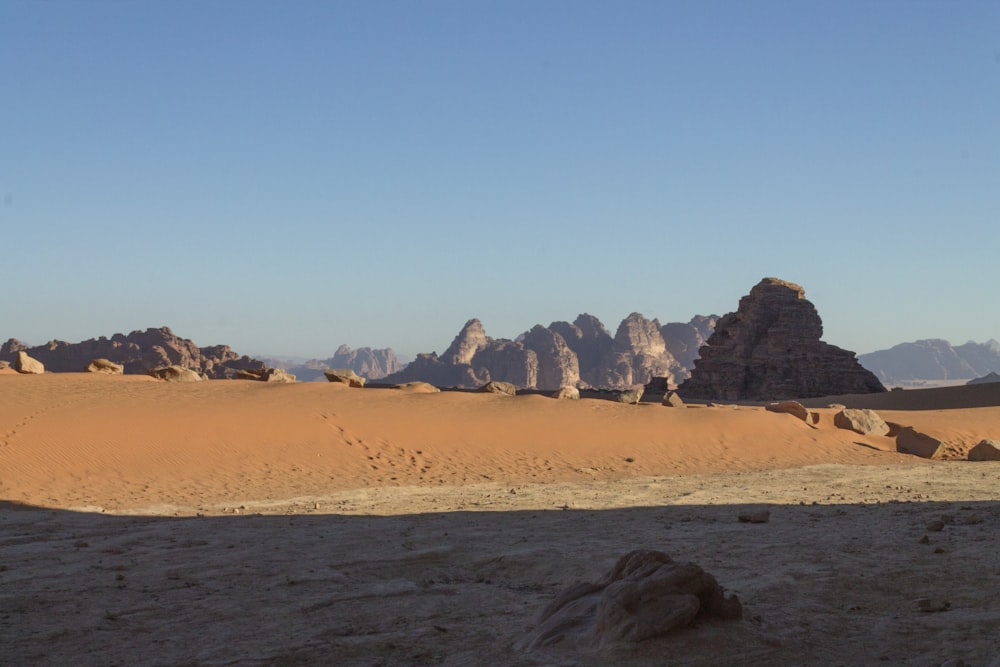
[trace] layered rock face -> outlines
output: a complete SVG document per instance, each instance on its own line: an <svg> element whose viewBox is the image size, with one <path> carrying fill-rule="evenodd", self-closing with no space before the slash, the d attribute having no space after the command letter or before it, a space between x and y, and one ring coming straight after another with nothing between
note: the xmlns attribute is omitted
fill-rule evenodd
<svg viewBox="0 0 1000 667"><path fill-rule="evenodd" d="M122 365L126 374L144 374L150 370L174 365L194 370L212 379L233 378L239 370L263 369L265 364L247 356L241 356L224 345L199 348L192 340L177 337L167 326L132 332L128 335L116 334L110 338L101 337L76 343L55 340L41 346L29 347L14 339L9 340L0 347L0 359L9 359L22 350L43 363L48 370L55 372L83 372L92 360L100 358Z"/></svg>
<svg viewBox="0 0 1000 667"><path fill-rule="evenodd" d="M676 380L683 380L690 376L690 371L694 366L694 362L699 356L699 351L714 331L718 316L714 315L705 316L697 315L689 323L667 323L661 327L660 332L665 342L668 351L676 361L679 367L675 374Z"/></svg>
<svg viewBox="0 0 1000 667"><path fill-rule="evenodd" d="M673 381L675 371L679 370L679 364L668 351L657 320L649 320L640 314L633 311L620 325L613 340L611 363L607 365L607 373L601 386L616 387L627 387L632 385L645 384L653 377L663 377Z"/></svg>
<svg viewBox="0 0 1000 667"><path fill-rule="evenodd" d="M805 299L803 287L775 278L765 278L740 300L737 311L719 319L711 336L701 349L690 378L677 389L683 397L722 400L776 400L825 396L839 394L884 392L885 388L872 373L862 367L853 353L821 341L822 322L813 304Z"/></svg>
<svg viewBox="0 0 1000 667"><path fill-rule="evenodd" d="M607 378L606 366L612 356L613 338L598 318L585 313L578 316L573 323L561 321L551 323L548 329L562 336L567 345L577 356L578 368L581 381L585 386L602 387Z"/></svg>
<svg viewBox="0 0 1000 667"><path fill-rule="evenodd" d="M522 338L522 344L526 349L534 352L538 361L538 372L535 387L547 390L557 390L562 387L576 387L580 380L580 375L577 355L572 351L561 335L540 325L536 325Z"/></svg>

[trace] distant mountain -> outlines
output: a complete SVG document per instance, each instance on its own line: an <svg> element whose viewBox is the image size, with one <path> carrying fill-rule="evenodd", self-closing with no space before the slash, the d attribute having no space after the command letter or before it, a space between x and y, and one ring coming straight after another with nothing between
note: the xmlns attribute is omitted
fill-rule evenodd
<svg viewBox="0 0 1000 667"><path fill-rule="evenodd" d="M858 359L864 367L873 372L884 384L913 382L923 380L959 380L977 378L993 372L1000 372L1000 344L994 339L981 344L972 341L954 347L945 339L926 339L900 344L890 348L860 355Z"/></svg>
<svg viewBox="0 0 1000 667"><path fill-rule="evenodd" d="M48 372L82 372L92 359L104 358L124 366L124 372L128 374L143 374L152 369L170 365L177 365L194 370L212 379L232 378L241 370L261 369L265 367L263 362L235 352L226 345L199 347L191 340L177 336L167 327L133 331L127 335L118 333L109 338L104 336L76 343L54 340L39 346L30 346L12 338L0 347L0 360L12 361L19 350L43 363Z"/></svg>
<svg viewBox="0 0 1000 667"><path fill-rule="evenodd" d="M670 384L688 377L690 364L697 355L697 350L710 334L718 316L697 316L688 323L671 323L661 326L656 319L650 320L638 313L632 313L621 322L613 336L597 318L588 314L580 314L574 322L553 322L547 327L537 325L514 339L495 339L487 335L480 320L470 319L442 355L423 353L405 368L382 379L387 382L423 381L446 387L478 387L491 380L509 382L521 388L551 390L566 386L619 389L647 383L654 377L663 377Z"/></svg>
<svg viewBox="0 0 1000 667"><path fill-rule="evenodd" d="M265 359L269 366L281 368L295 375L298 381L312 381L325 380L323 372L329 369L350 369L368 380L379 380L392 373L396 373L403 369L404 365L397 357L391 348L375 349L364 347L355 350L346 345L341 345L331 358L325 360L313 359L303 362L295 363L280 359Z"/></svg>

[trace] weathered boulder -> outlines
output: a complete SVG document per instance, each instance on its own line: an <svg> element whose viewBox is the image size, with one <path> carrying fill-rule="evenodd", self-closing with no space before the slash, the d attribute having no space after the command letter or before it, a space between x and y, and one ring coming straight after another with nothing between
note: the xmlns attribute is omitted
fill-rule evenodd
<svg viewBox="0 0 1000 667"><path fill-rule="evenodd" d="M809 412L802 404L796 401L787 400L768 404L765 408L768 411L779 413L785 413L790 414L804 421L808 422L810 417Z"/></svg>
<svg viewBox="0 0 1000 667"><path fill-rule="evenodd" d="M267 368L263 373L261 378L263 382L274 383L296 383L296 376L287 372L283 369L275 368Z"/></svg>
<svg viewBox="0 0 1000 667"><path fill-rule="evenodd" d="M967 457L969 461L1000 461L1000 441L988 439L984 439L970 450Z"/></svg>
<svg viewBox="0 0 1000 667"><path fill-rule="evenodd" d="M440 389L428 383L419 381L416 381L395 385L391 387L409 393L420 393L424 394L429 393L440 393Z"/></svg>
<svg viewBox="0 0 1000 667"><path fill-rule="evenodd" d="M15 358L13 366L16 371L25 374L41 374L45 373L45 368L44 364L28 355L26 351L20 350Z"/></svg>
<svg viewBox="0 0 1000 667"><path fill-rule="evenodd" d="M517 387L511 383L499 381L491 381L483 385L479 390L479 392L486 393L491 393L511 396L515 396L517 391Z"/></svg>
<svg viewBox="0 0 1000 667"><path fill-rule="evenodd" d="M203 377L197 371L177 365L168 366L149 370L148 374L153 377L161 380L173 382L195 382L202 381Z"/></svg>
<svg viewBox="0 0 1000 667"><path fill-rule="evenodd" d="M113 375L120 375L124 374L124 366L113 362L107 359L100 358L91 360L84 372L97 373L101 373Z"/></svg>
<svg viewBox="0 0 1000 667"><path fill-rule="evenodd" d="M670 407L685 407L685 404L679 394L675 391L667 391L664 396L661 403L663 406Z"/></svg>
<svg viewBox="0 0 1000 667"><path fill-rule="evenodd" d="M938 438L916 430L912 427L903 427L896 437L896 447L897 451L929 459L940 457L943 452L943 442Z"/></svg>
<svg viewBox="0 0 1000 667"><path fill-rule="evenodd" d="M839 428L854 431L863 435L887 435L890 431L890 427L876 411L868 409L852 409L844 408L834 415L834 424Z"/></svg>
<svg viewBox="0 0 1000 667"><path fill-rule="evenodd" d="M611 570L594 583L578 583L566 589L542 611L535 628L517 644L519 648L529 650L552 645L567 639L579 644L601 647L620 642L637 642L664 635L698 620L724 619L729 620L742 618L742 605L735 595L727 597L715 578L694 563L678 563L662 552L650 550L636 550L622 556Z"/></svg>
<svg viewBox="0 0 1000 667"><path fill-rule="evenodd" d="M618 402L628 404L639 404L644 394L644 386L639 386L619 391L614 393L615 400Z"/></svg>
<svg viewBox="0 0 1000 667"><path fill-rule="evenodd" d="M331 369L323 372L329 382L346 384L352 387L364 387L366 380L358 375L352 369Z"/></svg>
<svg viewBox="0 0 1000 667"><path fill-rule="evenodd" d="M566 386L561 388L552 394L552 397L557 399L576 400L580 399L580 390L574 386Z"/></svg>
<svg viewBox="0 0 1000 667"><path fill-rule="evenodd" d="M872 373L861 366L853 353L821 341L822 322L812 303L805 299L803 287L775 278L765 278L740 300L738 310L719 319L711 336L702 348L690 377L677 390L686 398L730 400L778 400L842 394L883 392L885 388Z"/></svg>

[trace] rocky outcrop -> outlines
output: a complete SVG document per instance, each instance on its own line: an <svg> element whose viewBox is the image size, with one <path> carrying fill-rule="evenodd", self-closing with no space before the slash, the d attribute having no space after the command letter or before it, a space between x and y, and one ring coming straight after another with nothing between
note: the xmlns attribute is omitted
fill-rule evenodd
<svg viewBox="0 0 1000 667"><path fill-rule="evenodd" d="M324 379L323 372L330 369L350 369L370 381L378 380L401 371L404 367L391 348L376 349L368 347L353 349L346 344L340 346L331 358L323 359L313 359L300 363L296 363L278 359L261 359L268 366L282 369L296 376L300 382L320 381Z"/></svg>
<svg viewBox="0 0 1000 667"><path fill-rule="evenodd" d="M477 352L488 345L490 341L486 334L481 322L477 319L469 319L442 356L442 360L453 365L471 364Z"/></svg>
<svg viewBox="0 0 1000 667"><path fill-rule="evenodd" d="M17 372L24 374L45 374L45 367L43 363L32 357L23 350L19 350L14 358L13 367Z"/></svg>
<svg viewBox="0 0 1000 667"><path fill-rule="evenodd" d="M552 398L564 400L579 400L581 396L578 388L574 386L570 386L568 387L562 387L552 394Z"/></svg>
<svg viewBox="0 0 1000 667"><path fill-rule="evenodd" d="M280 368L266 368L259 370L242 370L237 373L237 379L245 379L270 383L296 383L296 376Z"/></svg>
<svg viewBox="0 0 1000 667"><path fill-rule="evenodd" d="M766 410L772 412L790 414L808 423L810 419L809 411L799 402L789 400L772 403L765 406Z"/></svg>
<svg viewBox="0 0 1000 667"><path fill-rule="evenodd" d="M409 382L422 381L440 387L475 388L490 380L488 376L484 378L478 376L470 364L454 364L445 362L434 352L418 354L415 359L402 370L384 378L380 381L389 384L404 384Z"/></svg>
<svg viewBox="0 0 1000 667"><path fill-rule="evenodd" d="M538 366L535 388L546 390L554 390L565 386L576 387L580 381L578 358L560 334L540 325L536 325L524 335L521 341L524 348L535 353Z"/></svg>
<svg viewBox="0 0 1000 667"><path fill-rule="evenodd" d="M604 647L620 642L637 642L665 635L699 620L733 620L742 618L742 605L735 595L727 597L715 578L696 564L675 562L666 553L649 550L635 550L621 557L612 569L594 583L579 583L571 586L558 595L541 613L536 626L518 644L518 649L529 650L550 646L569 639L574 644Z"/></svg>
<svg viewBox="0 0 1000 667"><path fill-rule="evenodd" d="M633 312L621 322L615 335L612 348L612 362L610 366L610 372L602 386L617 387L648 383L653 376L666 377L671 382L679 365L667 350L665 342L660 332L660 326L657 320L649 320L639 313Z"/></svg>
<svg viewBox="0 0 1000 667"><path fill-rule="evenodd" d="M110 361L106 359L94 359L86 367L85 372L96 373L100 373L114 375L120 375L124 374L124 366Z"/></svg>
<svg viewBox="0 0 1000 667"><path fill-rule="evenodd" d="M540 367L539 357L534 350L528 349L522 343L503 339L490 339L487 345L479 349L468 366L473 375L485 381L493 380L510 383L519 387L532 388L537 386Z"/></svg>
<svg viewBox="0 0 1000 667"><path fill-rule="evenodd" d="M687 323L667 323L659 329L666 345L667 350L675 360L679 368L675 373L675 381L682 381L688 377L701 348L712 334L716 323L719 318L715 315L704 316L698 315Z"/></svg>
<svg viewBox="0 0 1000 667"><path fill-rule="evenodd" d="M550 323L549 329L562 337L568 346L577 356L580 377L584 386L595 387L607 387L607 366L611 359L614 340L599 319L591 315L585 313L578 316L572 323L562 321Z"/></svg>
<svg viewBox="0 0 1000 667"><path fill-rule="evenodd" d="M690 378L677 389L685 399L697 398L720 400L756 400L769 401L843 394L884 392L885 388L872 373L861 366L853 353L821 341L822 322L813 304L805 299L803 287L775 278L765 278L740 300L738 310L719 319L712 335L701 349Z"/></svg>
<svg viewBox="0 0 1000 667"><path fill-rule="evenodd" d="M19 351L25 351L40 361L52 372L79 372L94 359L104 359L122 365L126 374L144 374L153 369L174 365L192 369L212 379L235 377L239 370L265 368L263 363L249 357L239 355L224 344L200 348L191 340L178 337L167 327L132 332L128 335L116 334L110 338L101 337L76 343L54 340L45 345L29 347L14 339L9 340L0 347L0 359L8 359Z"/></svg>

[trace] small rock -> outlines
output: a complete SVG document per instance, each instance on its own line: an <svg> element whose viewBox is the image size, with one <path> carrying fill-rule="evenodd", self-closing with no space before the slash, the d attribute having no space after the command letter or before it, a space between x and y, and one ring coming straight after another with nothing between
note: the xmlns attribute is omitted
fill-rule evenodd
<svg viewBox="0 0 1000 667"><path fill-rule="evenodd" d="M916 610L923 612L941 612L949 610L951 606L950 602L946 600L927 598L920 598L915 601Z"/></svg>
<svg viewBox="0 0 1000 667"><path fill-rule="evenodd" d="M918 541L919 544L929 544L930 540L928 535L924 534Z"/></svg>
<svg viewBox="0 0 1000 667"><path fill-rule="evenodd" d="M103 358L100 358L91 360L84 372L95 373L101 373L115 375L122 375L124 372L124 366Z"/></svg>
<svg viewBox="0 0 1000 667"><path fill-rule="evenodd" d="M759 510L757 511L747 512L739 514L738 517L739 522L750 523L768 523L770 516L769 510Z"/></svg>
<svg viewBox="0 0 1000 667"><path fill-rule="evenodd" d="M666 407L684 407L684 403L682 399L676 391L667 391L664 395L661 404Z"/></svg>
<svg viewBox="0 0 1000 667"><path fill-rule="evenodd" d="M619 392L615 395L616 401L627 404L639 404L644 393L644 387L640 386L634 388L623 390Z"/></svg>
<svg viewBox="0 0 1000 667"><path fill-rule="evenodd" d="M939 532L943 530L945 523L939 519L934 520L930 521L926 524L926 529L931 532Z"/></svg>

